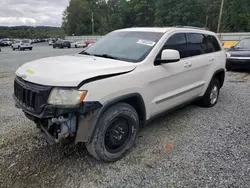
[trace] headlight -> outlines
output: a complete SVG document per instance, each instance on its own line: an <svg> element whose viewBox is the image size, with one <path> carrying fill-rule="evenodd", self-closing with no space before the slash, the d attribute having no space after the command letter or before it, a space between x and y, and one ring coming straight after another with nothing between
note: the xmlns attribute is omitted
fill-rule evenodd
<svg viewBox="0 0 250 188"><path fill-rule="evenodd" d="M79 91L75 89L65 89L55 88L51 91L48 101L49 104L58 105L74 105L79 104L83 101L87 94L87 91Z"/></svg>
<svg viewBox="0 0 250 188"><path fill-rule="evenodd" d="M227 52L226 53L226 57L229 58L231 57L231 54Z"/></svg>

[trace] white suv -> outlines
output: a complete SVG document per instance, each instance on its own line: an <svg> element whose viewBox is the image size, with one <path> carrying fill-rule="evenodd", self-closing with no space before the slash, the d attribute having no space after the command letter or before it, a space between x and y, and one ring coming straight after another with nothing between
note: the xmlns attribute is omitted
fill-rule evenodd
<svg viewBox="0 0 250 188"><path fill-rule="evenodd" d="M146 123L154 117L173 108L194 100L200 105L206 107L212 107L217 103L219 92L224 83L226 55L215 33L206 30L183 27L173 27L171 28L132 28L119 30L112 32L79 54L57 57L46 58L27 63L22 66L17 70L14 85L14 97L17 107L22 108L26 116L36 123L51 143L57 143L64 140L73 139L75 143L85 142L87 149L96 159L106 161L115 161L121 158L134 144L140 126Z"/></svg>
<svg viewBox="0 0 250 188"><path fill-rule="evenodd" d="M12 45L12 49L15 50L17 49L22 51L23 50L27 49L32 50L33 48L31 44L31 41L26 39L24 40L19 40L15 41Z"/></svg>

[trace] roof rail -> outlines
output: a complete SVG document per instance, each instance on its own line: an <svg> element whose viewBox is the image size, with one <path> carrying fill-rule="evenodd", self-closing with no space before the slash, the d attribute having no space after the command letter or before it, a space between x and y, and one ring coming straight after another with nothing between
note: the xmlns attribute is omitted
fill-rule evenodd
<svg viewBox="0 0 250 188"><path fill-rule="evenodd" d="M177 28L186 28L195 29L208 30L205 28L198 27L190 26L174 26Z"/></svg>

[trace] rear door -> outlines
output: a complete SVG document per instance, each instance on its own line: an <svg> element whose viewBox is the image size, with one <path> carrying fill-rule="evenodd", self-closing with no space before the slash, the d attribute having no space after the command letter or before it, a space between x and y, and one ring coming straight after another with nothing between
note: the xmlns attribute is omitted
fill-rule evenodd
<svg viewBox="0 0 250 188"><path fill-rule="evenodd" d="M211 74L211 71L209 71L212 67L213 61L214 63L215 58L212 53L208 53L207 36L203 34L199 33L187 33L187 59L190 64L190 66L188 70L190 74L189 74L191 81L193 84L193 86L197 86L196 93L196 95L200 95L203 91L207 81L207 78L208 74Z"/></svg>

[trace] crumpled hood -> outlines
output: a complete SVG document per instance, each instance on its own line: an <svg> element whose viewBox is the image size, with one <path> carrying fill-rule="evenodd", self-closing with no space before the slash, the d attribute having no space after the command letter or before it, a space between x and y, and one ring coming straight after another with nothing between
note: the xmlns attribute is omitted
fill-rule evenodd
<svg viewBox="0 0 250 188"><path fill-rule="evenodd" d="M16 75L23 78L24 80L42 85L55 86L76 87L84 80L100 76L113 75L113 74L124 73L134 70L136 66L135 64L111 59L89 56L77 54L78 55L52 57L41 59L30 62L23 65L16 71Z"/></svg>

